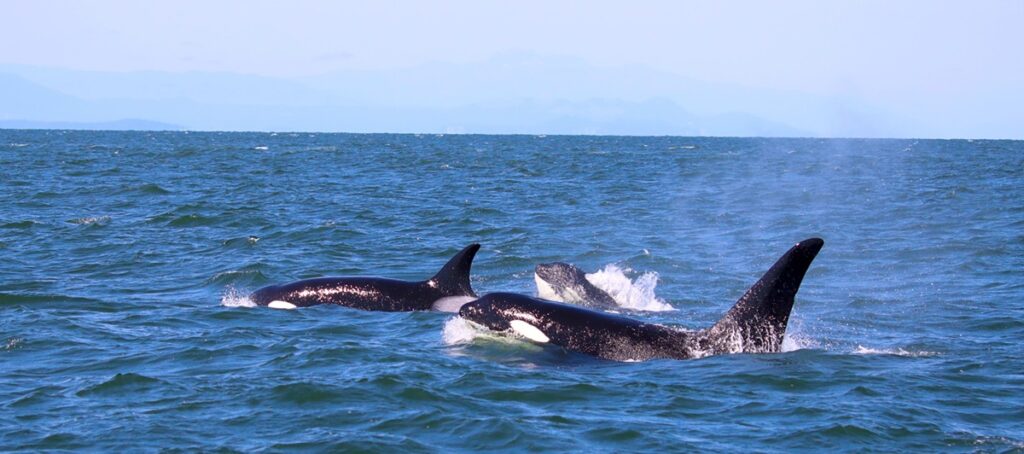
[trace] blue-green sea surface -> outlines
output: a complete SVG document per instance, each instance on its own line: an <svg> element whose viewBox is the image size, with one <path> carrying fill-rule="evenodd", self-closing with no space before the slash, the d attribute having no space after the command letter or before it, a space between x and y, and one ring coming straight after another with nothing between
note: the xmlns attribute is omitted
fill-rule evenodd
<svg viewBox="0 0 1024 454"><path fill-rule="evenodd" d="M812 450L1021 451L1024 441L1024 142L976 141L385 135L233 133L2 131L0 138L0 450L205 451L353 450L366 451L771 451ZM414 280L427 278L464 245L481 242L471 281L478 292L511 291L534 294L533 267L540 262L570 261L625 293L625 315L687 328L711 325L791 244L816 235L827 241L798 293L784 353L625 363L599 360L547 346L487 335L446 312L382 313L327 306L288 311L251 307L244 296L260 286L325 275L375 275Z"/></svg>

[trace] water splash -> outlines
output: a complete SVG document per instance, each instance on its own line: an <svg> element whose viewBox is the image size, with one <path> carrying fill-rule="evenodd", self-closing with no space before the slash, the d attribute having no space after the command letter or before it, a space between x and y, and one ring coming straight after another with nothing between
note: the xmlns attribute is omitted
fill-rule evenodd
<svg viewBox="0 0 1024 454"><path fill-rule="evenodd" d="M453 345L466 344L471 342L484 333L465 319L459 316L455 316L445 323L442 333L442 338L445 345Z"/></svg>
<svg viewBox="0 0 1024 454"><path fill-rule="evenodd" d="M803 320L797 316L791 316L780 347L780 352L790 352L805 349L813 349L822 347L821 343L811 337L810 333L805 331L803 325Z"/></svg>
<svg viewBox="0 0 1024 454"><path fill-rule="evenodd" d="M596 287L608 293L616 302L619 306L629 309L645 311L671 311L676 309L655 295L655 290L658 280L658 274L654 272L645 272L632 281L626 274L627 271L614 264L607 264L604 269L586 275L587 280Z"/></svg>
<svg viewBox="0 0 1024 454"><path fill-rule="evenodd" d="M13 350L20 347L24 340L23 338L17 337L9 338L2 349L6 350Z"/></svg>
<svg viewBox="0 0 1024 454"><path fill-rule="evenodd" d="M474 323L460 316L455 316L446 322L442 331L442 339L444 344L450 346L455 346L468 344L472 343L478 339L484 339L488 341L511 345L522 346L532 345L522 334L511 329L504 331L493 331L483 326Z"/></svg>
<svg viewBox="0 0 1024 454"><path fill-rule="evenodd" d="M818 348L820 345L817 341L801 333L793 333L787 332L784 336L780 348L780 352L791 352L806 349Z"/></svg>
<svg viewBox="0 0 1024 454"><path fill-rule="evenodd" d="M231 286L228 286L222 295L221 300L221 305L227 307L255 307L257 306L249 297L249 293L240 291Z"/></svg>

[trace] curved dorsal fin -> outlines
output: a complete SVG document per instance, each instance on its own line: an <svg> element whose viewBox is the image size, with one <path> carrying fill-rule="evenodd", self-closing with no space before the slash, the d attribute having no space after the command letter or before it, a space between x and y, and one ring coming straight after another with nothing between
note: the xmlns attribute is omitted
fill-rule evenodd
<svg viewBox="0 0 1024 454"><path fill-rule="evenodd" d="M810 265L824 244L823 239L811 238L800 242L787 251L737 302L715 325L707 330L708 339L713 344L732 344L727 346L717 345L716 350L720 349L726 352L776 352L780 349L796 293L799 289L804 276Z"/></svg>
<svg viewBox="0 0 1024 454"><path fill-rule="evenodd" d="M448 296L469 296L476 297L470 283L470 273L472 262L481 245L475 243L468 246L451 258L442 269L429 280L428 284L438 289L444 294Z"/></svg>

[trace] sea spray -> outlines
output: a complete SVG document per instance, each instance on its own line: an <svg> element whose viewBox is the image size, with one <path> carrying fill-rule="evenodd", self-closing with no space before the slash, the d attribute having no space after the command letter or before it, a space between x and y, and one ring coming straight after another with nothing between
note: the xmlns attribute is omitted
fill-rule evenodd
<svg viewBox="0 0 1024 454"><path fill-rule="evenodd" d="M672 306L656 296L655 291L659 275L655 272L645 272L632 281L626 274L627 271L614 264L608 264L602 270L586 275L587 280L593 285L606 292L614 299L619 306L628 309L644 311L670 311L675 310Z"/></svg>
<svg viewBox="0 0 1024 454"><path fill-rule="evenodd" d="M254 307L258 306L249 298L249 293L240 291L232 286L227 286L221 296L221 305L227 307Z"/></svg>
<svg viewBox="0 0 1024 454"><path fill-rule="evenodd" d="M481 330L476 328L465 319L459 316L455 316L448 320L445 324L442 331L442 339L445 345L456 345L469 343L481 334Z"/></svg>

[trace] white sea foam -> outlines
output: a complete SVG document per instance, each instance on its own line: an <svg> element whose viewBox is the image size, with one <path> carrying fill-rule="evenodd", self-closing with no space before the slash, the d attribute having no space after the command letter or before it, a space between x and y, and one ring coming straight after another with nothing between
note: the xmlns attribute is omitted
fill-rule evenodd
<svg viewBox="0 0 1024 454"><path fill-rule="evenodd" d="M469 321L459 316L456 316L446 322L442 331L442 339L444 344L452 346L472 343L475 339L482 338L498 342L514 344L521 344L526 337L520 333L513 329L500 332L496 332Z"/></svg>
<svg viewBox="0 0 1024 454"><path fill-rule="evenodd" d="M455 316L446 322L443 328L442 335L443 342L447 345L454 345L470 343L474 339L484 333L461 316Z"/></svg>
<svg viewBox="0 0 1024 454"><path fill-rule="evenodd" d="M105 225L109 223L112 217L109 216L97 216L93 217L85 217L73 219L68 222L81 225Z"/></svg>
<svg viewBox="0 0 1024 454"><path fill-rule="evenodd" d="M803 328L803 324L802 319L797 316L791 316L788 322L788 326L784 335L780 350L783 352L790 352L798 350L807 349L820 348L821 344L810 336Z"/></svg>
<svg viewBox="0 0 1024 454"><path fill-rule="evenodd" d="M877 349L858 345L857 348L852 351L853 354L868 355L891 355L909 357L925 357L938 355L938 352L920 351L909 351L902 348L888 349Z"/></svg>
<svg viewBox="0 0 1024 454"><path fill-rule="evenodd" d="M587 280L596 287L608 293L616 302L619 306L629 309L647 311L670 311L676 309L655 295L655 290L658 280L658 274L654 272L647 272L640 275L635 280L631 280L625 273L627 271L614 264L608 264L602 270L586 275Z"/></svg>
<svg viewBox="0 0 1024 454"><path fill-rule="evenodd" d="M4 347L5 350L12 350L20 347L24 340L24 339L19 337L15 337L7 340L7 341Z"/></svg>
<svg viewBox="0 0 1024 454"><path fill-rule="evenodd" d="M800 333L793 333L787 331L783 338L781 349L782 352L789 352L811 348L817 348L819 345L817 341Z"/></svg>
<svg viewBox="0 0 1024 454"><path fill-rule="evenodd" d="M228 286L222 295L221 301L221 305L227 307L256 307L256 305L253 301L249 299L248 294L237 290L233 286Z"/></svg>
<svg viewBox="0 0 1024 454"><path fill-rule="evenodd" d="M1001 452L1017 452L1015 451L1024 449L1024 441L1000 436L991 436L981 435L971 432L970 433L975 436L974 445L1007 445L1011 447L1011 450L1003 451Z"/></svg>

